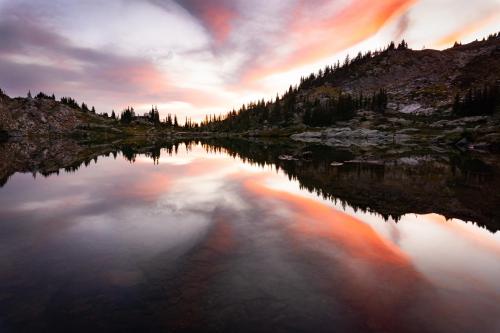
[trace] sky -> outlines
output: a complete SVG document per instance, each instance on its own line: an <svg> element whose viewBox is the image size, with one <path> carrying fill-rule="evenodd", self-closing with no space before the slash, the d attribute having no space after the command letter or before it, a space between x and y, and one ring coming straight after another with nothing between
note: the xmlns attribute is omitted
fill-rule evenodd
<svg viewBox="0 0 500 333"><path fill-rule="evenodd" d="M301 77L360 51L374 50L404 38L413 49L431 48L442 49L451 46L455 40L467 42L500 30L500 0L215 0L72 0L0 0L0 88L11 96L25 96L28 90L72 97L95 107L100 113L132 106L141 114L157 104L162 116L170 113L200 121L207 114L220 114L254 100L272 98L292 84L297 84Z"/></svg>

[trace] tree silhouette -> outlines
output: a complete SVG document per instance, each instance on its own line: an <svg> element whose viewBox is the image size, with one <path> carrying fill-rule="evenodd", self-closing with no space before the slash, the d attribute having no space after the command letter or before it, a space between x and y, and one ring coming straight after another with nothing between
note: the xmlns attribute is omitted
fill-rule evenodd
<svg viewBox="0 0 500 333"><path fill-rule="evenodd" d="M120 121L125 124L130 124L135 117L135 112L133 108L129 107L123 111L122 112L120 117Z"/></svg>
<svg viewBox="0 0 500 333"><path fill-rule="evenodd" d="M500 107L500 90L498 86L494 85L495 86L484 86L483 88L469 89L462 100L459 93L456 94L454 101L452 110L455 115L460 116L490 115L496 112Z"/></svg>

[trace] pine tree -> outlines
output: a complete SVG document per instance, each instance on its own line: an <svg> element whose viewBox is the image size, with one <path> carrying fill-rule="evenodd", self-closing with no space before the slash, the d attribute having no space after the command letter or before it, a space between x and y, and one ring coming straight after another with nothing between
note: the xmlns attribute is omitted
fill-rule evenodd
<svg viewBox="0 0 500 333"><path fill-rule="evenodd" d="M404 39L403 39L399 45L398 45L397 49L400 50L404 50L408 49L408 45Z"/></svg>

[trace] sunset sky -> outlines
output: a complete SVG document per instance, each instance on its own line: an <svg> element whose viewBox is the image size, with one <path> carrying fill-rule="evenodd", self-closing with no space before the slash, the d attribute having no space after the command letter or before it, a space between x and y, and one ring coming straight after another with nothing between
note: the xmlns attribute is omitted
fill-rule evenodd
<svg viewBox="0 0 500 333"><path fill-rule="evenodd" d="M24 0L0 0L0 87L11 96L25 95L27 91L53 93L58 97L69 96L96 106L98 112L119 111L130 104L142 113L155 103L163 114L176 113L183 119L186 115L200 120L206 113L223 113L246 102L274 96L290 85L298 83L300 77L345 57L347 53L377 49L390 41L405 38L413 49L450 47L455 40L467 42L500 30L500 0L287 0L118 0L96 1L54 0L48 1Z"/></svg>

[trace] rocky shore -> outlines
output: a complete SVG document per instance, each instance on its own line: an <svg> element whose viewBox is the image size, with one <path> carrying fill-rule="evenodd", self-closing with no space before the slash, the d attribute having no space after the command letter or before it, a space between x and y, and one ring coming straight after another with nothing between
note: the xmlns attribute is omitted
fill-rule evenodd
<svg viewBox="0 0 500 333"><path fill-rule="evenodd" d="M441 118L413 115L389 114L382 116L366 110L353 119L347 122L340 122L334 127L314 129L291 135L292 140L311 143L318 143L339 148L346 148L356 150L383 150L394 149L413 150L423 148L429 148L438 151L452 147L460 149L478 150L486 152L500 152L500 119L499 115L455 118L450 115Z"/></svg>

